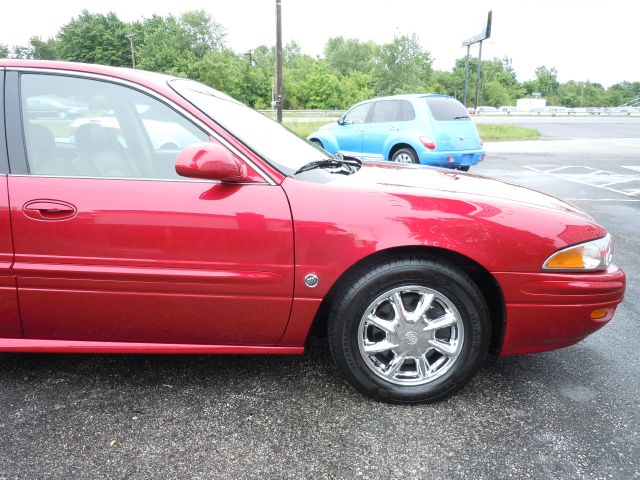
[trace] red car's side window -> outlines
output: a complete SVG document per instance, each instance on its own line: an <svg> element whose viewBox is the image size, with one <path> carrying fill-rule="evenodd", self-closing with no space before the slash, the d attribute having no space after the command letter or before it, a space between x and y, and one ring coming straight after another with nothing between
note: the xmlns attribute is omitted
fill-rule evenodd
<svg viewBox="0 0 640 480"><path fill-rule="evenodd" d="M56 75L22 74L21 79L21 98L23 123L30 174L69 177L86 177L180 179L174 168L177 153L187 145L208 140L208 135L165 104L141 92L121 85L84 78Z"/></svg>

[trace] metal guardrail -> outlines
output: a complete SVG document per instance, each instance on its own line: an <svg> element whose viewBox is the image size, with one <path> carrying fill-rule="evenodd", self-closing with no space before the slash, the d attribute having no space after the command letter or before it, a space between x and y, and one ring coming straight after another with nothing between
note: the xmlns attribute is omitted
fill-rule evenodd
<svg viewBox="0 0 640 480"><path fill-rule="evenodd" d="M563 111L517 112L505 112L501 111L493 112L479 112L470 115L473 117L595 117L599 116L616 117L640 117L640 108L632 108L627 110L609 109L595 109L592 111ZM283 110L284 122L292 122L325 121L330 122L335 120L343 114L345 110ZM275 110L259 110L257 111L275 119Z"/></svg>
<svg viewBox="0 0 640 480"><path fill-rule="evenodd" d="M344 112L339 110L285 110L283 113L283 122L288 123L324 122L330 123L338 119ZM257 110L261 113L269 117L274 119L276 118L276 114L275 110Z"/></svg>
<svg viewBox="0 0 640 480"><path fill-rule="evenodd" d="M480 112L470 115L473 117L551 117L595 117L599 116L604 117L640 117L640 112L615 112L599 111L597 112Z"/></svg>
<svg viewBox="0 0 640 480"><path fill-rule="evenodd" d="M312 117L316 116L321 117L338 117L343 114L347 110L283 110L283 115L287 115L291 117L299 116ZM258 110L259 112L269 116L274 115L275 117L275 110Z"/></svg>

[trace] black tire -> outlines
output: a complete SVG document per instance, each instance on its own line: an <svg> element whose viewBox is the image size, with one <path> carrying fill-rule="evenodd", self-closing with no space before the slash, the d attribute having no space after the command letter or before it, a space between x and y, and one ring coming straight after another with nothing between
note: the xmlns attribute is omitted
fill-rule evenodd
<svg viewBox="0 0 640 480"><path fill-rule="evenodd" d="M328 338L331 352L334 362L345 378L356 390L372 398L392 403L410 404L440 401L453 394L469 381L483 362L488 351L491 333L488 309L482 293L465 273L453 265L437 259L404 256L389 259L368 269L359 276L339 294L329 313ZM421 385L399 385L381 378L364 360L366 354L360 352L359 341L360 328L366 310L385 293L408 285L420 286L437 292L448 299L457 310L464 335L456 358L442 375ZM418 368L416 359L415 366L417 372Z"/></svg>
<svg viewBox="0 0 640 480"><path fill-rule="evenodd" d="M470 166L466 165L468 166L464 166L458 167L458 170L465 172L468 172L470 168Z"/></svg>
<svg viewBox="0 0 640 480"><path fill-rule="evenodd" d="M401 163L409 163L418 164L419 162L416 152L411 148L400 148L392 155L391 160L392 162ZM410 159L412 161L407 161Z"/></svg>
<svg viewBox="0 0 640 480"><path fill-rule="evenodd" d="M320 147L320 148L324 148L324 147L321 141L317 139L311 139L310 142Z"/></svg>

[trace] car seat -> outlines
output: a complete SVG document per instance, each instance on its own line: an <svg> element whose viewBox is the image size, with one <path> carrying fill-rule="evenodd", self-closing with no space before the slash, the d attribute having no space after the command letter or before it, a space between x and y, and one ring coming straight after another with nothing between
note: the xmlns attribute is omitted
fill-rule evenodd
<svg viewBox="0 0 640 480"><path fill-rule="evenodd" d="M134 178L138 176L127 161L124 149L118 140L116 129L108 128L95 123L87 123L82 125L76 130L75 139L76 150L78 155L74 163L80 174L78 175L123 178Z"/></svg>
<svg viewBox="0 0 640 480"><path fill-rule="evenodd" d="M37 175L68 175L69 163L60 158L55 158L56 152L56 145L54 135L50 129L42 125L38 124L29 123L26 133L27 149L29 167L30 173Z"/></svg>

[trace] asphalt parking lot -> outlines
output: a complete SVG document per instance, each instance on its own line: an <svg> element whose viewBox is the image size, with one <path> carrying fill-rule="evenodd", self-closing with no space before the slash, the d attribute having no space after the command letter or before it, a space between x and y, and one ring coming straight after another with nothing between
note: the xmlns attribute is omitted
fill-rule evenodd
<svg viewBox="0 0 640 480"><path fill-rule="evenodd" d="M578 117L558 116L506 116L478 116L473 119L478 123L513 124L538 129L543 140L577 139L636 138L640 135L640 117L634 116L630 117L620 116L582 116Z"/></svg>
<svg viewBox="0 0 640 480"><path fill-rule="evenodd" d="M367 400L345 384L333 368L325 344L317 341L303 357L38 355L0 354L0 479L91 478L444 478L621 479L640 478L640 190L640 131L626 125L616 136L563 135L587 140L555 140L487 145L490 156L475 172L504 179L556 195L586 210L610 230L616 241L615 261L626 270L629 282L626 299L611 324L574 347L535 355L491 360L466 389L443 403L414 407L392 406Z"/></svg>

